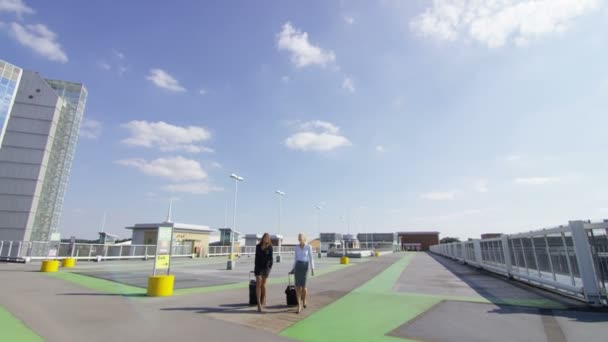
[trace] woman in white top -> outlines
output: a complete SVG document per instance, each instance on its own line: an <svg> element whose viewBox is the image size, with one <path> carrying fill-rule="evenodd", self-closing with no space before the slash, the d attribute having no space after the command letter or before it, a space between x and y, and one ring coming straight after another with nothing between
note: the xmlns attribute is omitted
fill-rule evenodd
<svg viewBox="0 0 608 342"><path fill-rule="evenodd" d="M311 246L306 243L306 236L301 232L298 237L299 243L295 248L295 258L293 267L290 274L295 274L295 283L298 302L298 309L297 313L301 313L302 307L306 308L306 299L307 293L306 282L309 266L311 271L311 275L314 276L314 269L313 252Z"/></svg>

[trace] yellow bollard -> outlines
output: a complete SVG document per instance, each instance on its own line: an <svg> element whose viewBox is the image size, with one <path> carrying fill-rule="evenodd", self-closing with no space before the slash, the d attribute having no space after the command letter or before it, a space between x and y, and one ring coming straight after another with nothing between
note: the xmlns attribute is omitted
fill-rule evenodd
<svg viewBox="0 0 608 342"><path fill-rule="evenodd" d="M340 258L340 264L344 265L348 265L349 263L349 258L345 256L344 256Z"/></svg>
<svg viewBox="0 0 608 342"><path fill-rule="evenodd" d="M174 275L159 275L155 276L152 276L148 278L147 296L158 297L163 297L172 296L173 292L174 284Z"/></svg>
<svg viewBox="0 0 608 342"><path fill-rule="evenodd" d="M380 253L376 251L374 255L377 257L381 256L380 255Z"/></svg>
<svg viewBox="0 0 608 342"><path fill-rule="evenodd" d="M66 258L62 260L62 267L65 268L74 268L76 260L75 258Z"/></svg>
<svg viewBox="0 0 608 342"><path fill-rule="evenodd" d="M43 263L42 261L40 272L57 272L59 267L59 261L57 260L43 260Z"/></svg>

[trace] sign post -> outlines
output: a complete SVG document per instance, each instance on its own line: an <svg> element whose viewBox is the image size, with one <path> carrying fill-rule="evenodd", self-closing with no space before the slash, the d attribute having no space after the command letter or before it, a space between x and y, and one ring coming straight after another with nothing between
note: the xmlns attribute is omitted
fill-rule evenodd
<svg viewBox="0 0 608 342"><path fill-rule="evenodd" d="M170 270L170 261L172 253L173 233L173 227L158 227L157 242L156 247L154 267L153 272L153 276L156 276L158 270L166 270L166 274L168 275Z"/></svg>

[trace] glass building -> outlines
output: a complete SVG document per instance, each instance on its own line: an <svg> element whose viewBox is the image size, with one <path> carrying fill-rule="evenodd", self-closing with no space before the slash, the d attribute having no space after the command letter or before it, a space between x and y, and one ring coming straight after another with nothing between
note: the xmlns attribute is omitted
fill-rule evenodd
<svg viewBox="0 0 608 342"><path fill-rule="evenodd" d="M0 147L1 145L7 123L9 118L9 114L12 108L14 100L19 84L20 78L21 80L22 69L0 60L0 134Z"/></svg>
<svg viewBox="0 0 608 342"><path fill-rule="evenodd" d="M0 142L0 240L21 241L50 241L58 231L63 203L87 98L87 90L82 84L64 81L44 79L36 72L24 71L0 60L1 80L0 92L2 123L2 138Z"/></svg>

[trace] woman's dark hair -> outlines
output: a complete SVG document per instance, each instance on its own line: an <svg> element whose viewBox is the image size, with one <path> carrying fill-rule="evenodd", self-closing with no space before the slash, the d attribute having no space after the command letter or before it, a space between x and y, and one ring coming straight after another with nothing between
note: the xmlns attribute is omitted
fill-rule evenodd
<svg viewBox="0 0 608 342"><path fill-rule="evenodd" d="M272 245L272 240L271 242L270 235L268 233L264 233L259 243L259 244L263 249L267 249L268 247ZM264 242L266 237L268 237L268 241L269 241L268 245L264 245Z"/></svg>

